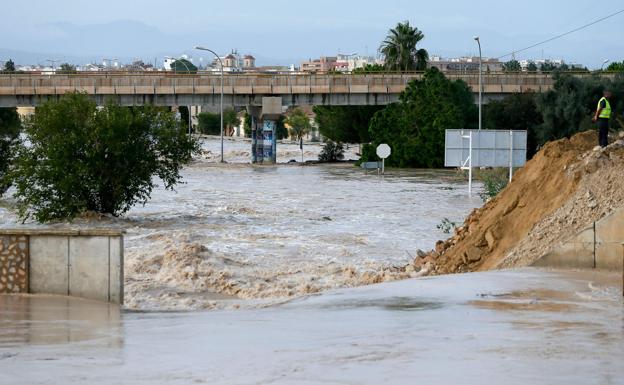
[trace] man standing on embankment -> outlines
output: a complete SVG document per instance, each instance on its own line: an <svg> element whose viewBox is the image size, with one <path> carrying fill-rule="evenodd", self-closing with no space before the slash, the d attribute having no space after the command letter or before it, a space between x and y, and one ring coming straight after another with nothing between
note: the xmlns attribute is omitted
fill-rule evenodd
<svg viewBox="0 0 624 385"><path fill-rule="evenodd" d="M609 101L612 95L611 91L605 90L603 93L603 97L599 100L596 112L592 121L596 123L597 122L599 133L599 145L602 147L606 147L608 143L609 120L611 116L611 107Z"/></svg>

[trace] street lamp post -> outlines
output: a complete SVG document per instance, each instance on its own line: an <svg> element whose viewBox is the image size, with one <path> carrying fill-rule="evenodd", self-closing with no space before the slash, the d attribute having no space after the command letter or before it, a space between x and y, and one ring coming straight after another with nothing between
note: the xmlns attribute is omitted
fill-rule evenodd
<svg viewBox="0 0 624 385"><path fill-rule="evenodd" d="M195 49L200 50L211 52L218 60L220 64L221 87L220 104L220 116L221 118L220 123L221 145L221 163L224 163L224 135L223 124L224 120L223 109L224 85L224 68L223 63L220 57L215 52L210 49L196 45Z"/></svg>
<svg viewBox="0 0 624 385"><path fill-rule="evenodd" d="M604 69L604 66L608 63L609 63L610 60L609 59L605 59L602 64L601 67L601 71L605 70Z"/></svg>
<svg viewBox="0 0 624 385"><path fill-rule="evenodd" d="M479 36L475 36L474 39L478 44L479 50L479 130L481 130L482 126L482 54L480 40Z"/></svg>

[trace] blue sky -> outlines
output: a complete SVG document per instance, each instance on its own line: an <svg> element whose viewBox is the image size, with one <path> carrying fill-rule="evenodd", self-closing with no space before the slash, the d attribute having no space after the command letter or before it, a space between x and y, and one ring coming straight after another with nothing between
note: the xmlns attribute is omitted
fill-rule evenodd
<svg viewBox="0 0 624 385"><path fill-rule="evenodd" d="M422 44L430 53L447 57L478 53L473 35L481 36L485 56L497 57L574 28L624 8L623 1L604 2L598 7L595 2L530 0L516 1L426 1L389 0L327 1L244 0L214 1L109 0L101 1L57 0L53 1L33 0L26 1L2 0L0 20L0 61L17 51L37 53L39 58L100 60L105 57L140 58L152 61L165 55L194 54L197 58L202 54L193 52L192 46L200 44L224 53L235 47L242 53L253 53L261 64L288 64L323 55L332 55L339 51L347 53L375 54L388 29L400 21L408 20L423 31L426 37ZM624 60L624 13L614 18L556 41L517 55L518 59L546 57L560 58L598 68L604 59Z"/></svg>

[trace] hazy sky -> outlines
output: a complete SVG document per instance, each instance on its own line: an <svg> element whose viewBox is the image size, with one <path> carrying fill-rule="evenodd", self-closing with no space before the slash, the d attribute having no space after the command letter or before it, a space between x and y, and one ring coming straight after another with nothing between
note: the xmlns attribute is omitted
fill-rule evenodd
<svg viewBox="0 0 624 385"><path fill-rule="evenodd" d="M209 56L193 51L191 47L201 44L223 53L237 47L240 53L253 53L261 64L288 64L323 55L333 55L339 51L345 53L375 54L388 29L407 19L425 33L422 45L431 55L458 56L478 53L473 35L481 35L484 56L497 57L577 27L624 8L624 0L599 3L573 0L471 1L450 0L438 1L378 0L337 1L233 0L224 1L122 0L87 1L79 0L36 0L20 1L0 0L0 55L9 55L12 50L52 55L56 58L78 57L96 60L106 57L153 59L165 55L193 54L196 58ZM624 13L609 20L540 47L517 55L518 59L543 57L562 58L569 62L580 62L591 67L599 67L604 59L624 60Z"/></svg>

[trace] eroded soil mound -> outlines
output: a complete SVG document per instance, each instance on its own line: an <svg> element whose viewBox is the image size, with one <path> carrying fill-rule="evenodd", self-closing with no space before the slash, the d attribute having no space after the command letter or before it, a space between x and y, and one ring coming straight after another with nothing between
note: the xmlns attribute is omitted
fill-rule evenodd
<svg viewBox="0 0 624 385"><path fill-rule="evenodd" d="M528 266L557 244L621 206L624 198L624 141L618 140L605 149L595 148L597 136L593 130L575 135L570 139L563 139L549 143L515 175L513 181L498 196L470 214L462 226L457 228L454 236L445 241L438 241L435 249L415 259L413 269L439 274L486 270L505 267Z"/></svg>

